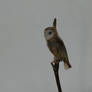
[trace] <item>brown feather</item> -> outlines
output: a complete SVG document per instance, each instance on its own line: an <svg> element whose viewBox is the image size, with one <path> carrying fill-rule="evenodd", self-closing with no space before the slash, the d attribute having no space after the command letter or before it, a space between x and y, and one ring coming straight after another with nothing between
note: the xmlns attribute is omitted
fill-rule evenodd
<svg viewBox="0 0 92 92"><path fill-rule="evenodd" d="M68 65L69 69L71 66L69 62L68 55L63 41L57 36L55 37L53 37L55 38L49 41L48 42L48 47L55 57L59 59L59 60L64 62L64 63Z"/></svg>

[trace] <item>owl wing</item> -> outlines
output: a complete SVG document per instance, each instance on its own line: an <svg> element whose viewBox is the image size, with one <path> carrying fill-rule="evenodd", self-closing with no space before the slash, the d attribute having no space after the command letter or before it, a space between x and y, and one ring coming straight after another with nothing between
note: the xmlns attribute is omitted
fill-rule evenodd
<svg viewBox="0 0 92 92"><path fill-rule="evenodd" d="M63 60L64 62L64 68L67 69L71 68L72 67L69 61L67 52L63 41L59 38L57 41L58 45L58 49L57 47L58 50L58 54L60 58L60 60Z"/></svg>

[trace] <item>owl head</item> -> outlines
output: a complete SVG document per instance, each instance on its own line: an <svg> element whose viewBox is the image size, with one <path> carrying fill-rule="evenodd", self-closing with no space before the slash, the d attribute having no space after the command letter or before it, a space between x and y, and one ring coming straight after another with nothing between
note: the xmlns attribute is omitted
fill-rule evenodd
<svg viewBox="0 0 92 92"><path fill-rule="evenodd" d="M49 27L45 28L44 33L45 38L46 40L50 40L57 36L56 23L56 17L53 22L53 26L51 27Z"/></svg>

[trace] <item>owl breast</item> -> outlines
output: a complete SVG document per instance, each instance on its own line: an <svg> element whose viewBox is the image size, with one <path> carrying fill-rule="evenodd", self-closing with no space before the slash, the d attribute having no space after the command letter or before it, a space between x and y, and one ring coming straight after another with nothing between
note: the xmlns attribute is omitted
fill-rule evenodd
<svg viewBox="0 0 92 92"><path fill-rule="evenodd" d="M60 47L58 43L54 40L55 41L48 41L48 47L50 51L51 51L54 56L60 60L62 60L61 53L62 53L61 49L58 48Z"/></svg>

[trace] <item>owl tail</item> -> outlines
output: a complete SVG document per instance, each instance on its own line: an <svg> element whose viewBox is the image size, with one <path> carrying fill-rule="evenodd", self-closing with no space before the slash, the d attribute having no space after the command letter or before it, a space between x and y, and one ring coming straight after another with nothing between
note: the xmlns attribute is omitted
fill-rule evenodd
<svg viewBox="0 0 92 92"><path fill-rule="evenodd" d="M72 67L70 63L68 62L64 62L64 69L66 70Z"/></svg>

